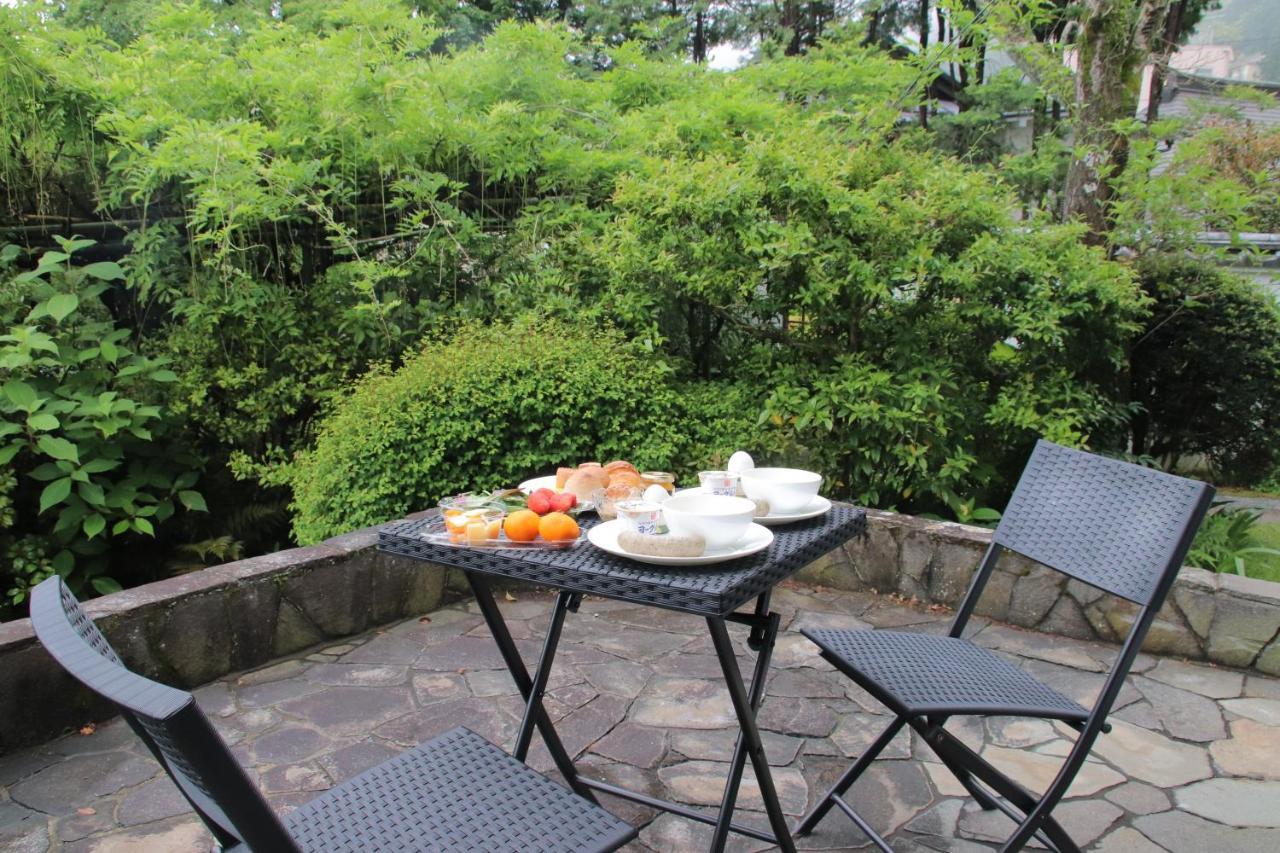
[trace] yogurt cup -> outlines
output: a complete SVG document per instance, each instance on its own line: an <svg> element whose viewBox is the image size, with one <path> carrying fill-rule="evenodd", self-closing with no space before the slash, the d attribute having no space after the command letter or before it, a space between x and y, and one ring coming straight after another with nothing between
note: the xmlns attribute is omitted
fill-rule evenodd
<svg viewBox="0 0 1280 853"><path fill-rule="evenodd" d="M740 476L738 472L726 471L703 471L698 474L703 493L712 495L727 496L731 497L737 494Z"/></svg>
<svg viewBox="0 0 1280 853"><path fill-rule="evenodd" d="M662 509L660 505L651 501L640 499L634 499L619 502L615 504L618 517L624 520L633 531L642 534L653 535L658 533L662 519Z"/></svg>

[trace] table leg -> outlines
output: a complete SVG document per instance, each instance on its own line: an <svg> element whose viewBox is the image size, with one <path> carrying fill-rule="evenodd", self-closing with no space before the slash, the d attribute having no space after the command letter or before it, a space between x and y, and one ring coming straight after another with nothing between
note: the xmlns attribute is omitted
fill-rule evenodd
<svg viewBox="0 0 1280 853"><path fill-rule="evenodd" d="M568 608L575 594L564 591L558 594L544 642L539 662L535 670L523 717L512 754L518 760L522 762L526 760L533 732L536 711L542 707L542 701Z"/></svg>
<svg viewBox="0 0 1280 853"><path fill-rule="evenodd" d="M581 784L576 770L539 697L534 697L534 684L509 632L486 579L481 574L468 571L466 575L482 614L519 691L527 703L525 716L528 721L532 709L532 719L558 769L568 785L579 795L598 805L598 801L590 789ZM559 635L559 628L554 631L556 642L544 647L543 656L549 664L548 650L553 658ZM542 660L539 661L538 674L545 680ZM559 623L563 624L563 611L561 610ZM557 600L557 608L560 609L561 599Z"/></svg>
<svg viewBox="0 0 1280 853"><path fill-rule="evenodd" d="M747 645L757 651L757 658L748 692L752 710L757 711L764 695L769 665L779 624L779 616L768 613L769 593L765 593L758 599ZM741 730L737 737L711 848L716 851L722 849L726 842L746 759L745 742Z"/></svg>
<svg viewBox="0 0 1280 853"><path fill-rule="evenodd" d="M739 747L745 744L746 753L750 757L771 827L780 849L787 853L794 853L795 847L779 802L756 722L754 704L743 682L730 636L723 618L705 617L740 726ZM767 643L771 647L777 629L777 616L773 613L767 632ZM752 686L754 694L758 683L763 688L763 675L758 672ZM723 848L725 838L718 837L719 846L713 846L713 853L719 853ZM727 790L725 800L731 802L736 796L736 784L731 797ZM764 657L766 653L762 648L760 655Z"/></svg>

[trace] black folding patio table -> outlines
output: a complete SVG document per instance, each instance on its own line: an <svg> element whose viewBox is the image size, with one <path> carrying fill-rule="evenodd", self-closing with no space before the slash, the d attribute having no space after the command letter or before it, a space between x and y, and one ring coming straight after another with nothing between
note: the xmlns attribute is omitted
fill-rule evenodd
<svg viewBox="0 0 1280 853"><path fill-rule="evenodd" d="M764 552L726 562L697 568L648 565L609 554L585 542L571 549L550 550L449 547L424 538L444 527L437 512L388 524L379 531L380 550L463 570L503 658L526 704L512 755L525 761L535 726L540 733L555 764L571 789L594 802L593 789L715 826L711 850L723 850L729 830L775 844L787 852L795 849L778 799L756 721L779 624L778 614L769 610L772 587L847 540L866 531L865 511L836 502L828 513L818 518L773 528L774 540ZM740 727L719 812L713 815L579 775L542 703L567 611L576 611L584 593L701 616L705 619ZM489 585L489 575L556 588L559 592L537 665L531 677L504 622ZM731 822L746 758L750 757L772 832ZM750 683L744 684L726 624L730 621L750 626L748 644L758 655ZM593 513L579 517L585 529L597 522ZM736 612L754 598L754 608L747 612Z"/></svg>

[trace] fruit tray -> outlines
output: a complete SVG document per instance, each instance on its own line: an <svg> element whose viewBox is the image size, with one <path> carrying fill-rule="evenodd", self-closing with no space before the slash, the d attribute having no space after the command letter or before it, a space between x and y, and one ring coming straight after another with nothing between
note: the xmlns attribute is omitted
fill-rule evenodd
<svg viewBox="0 0 1280 853"><path fill-rule="evenodd" d="M553 541L541 539L530 541L515 541L503 536L492 539L479 539L472 541L458 541L452 538L445 531L432 531L419 534L419 538L432 544L448 547L473 549L534 550L564 550L577 547L586 540L585 532L575 539Z"/></svg>

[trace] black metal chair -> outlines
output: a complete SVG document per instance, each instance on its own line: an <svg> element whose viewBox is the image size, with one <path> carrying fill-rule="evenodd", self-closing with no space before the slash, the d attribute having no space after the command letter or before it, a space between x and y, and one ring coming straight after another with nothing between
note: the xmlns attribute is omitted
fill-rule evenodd
<svg viewBox="0 0 1280 853"><path fill-rule="evenodd" d="M189 693L148 680L127 670L57 575L39 584L32 593L31 616L36 634L50 655L75 678L114 703L198 814L222 850L292 853L296 851L371 853L375 851L613 850L635 837L637 830L600 808L526 767L480 736L458 727L332 788L279 820Z"/></svg>
<svg viewBox="0 0 1280 853"><path fill-rule="evenodd" d="M838 806L885 852L891 848L841 796L905 725L911 726L984 809L1000 808L1019 825L1001 849L1016 852L1034 836L1052 849L1072 853L1079 849L1050 815L1071 784L1099 734L1109 730L1106 719L1154 617L1165 600L1215 491L1208 485L1039 440L946 636L887 631L845 630L807 630L802 633L821 648L821 656L892 710L897 717L797 825L796 836L810 833L833 806ZM962 633L1003 549L1013 551L1085 583L1139 605L1134 622L1091 710L1084 708L1001 657L962 638ZM959 715L1014 715L1060 720L1080 732L1056 777L1038 798L985 761L943 728L948 718Z"/></svg>

